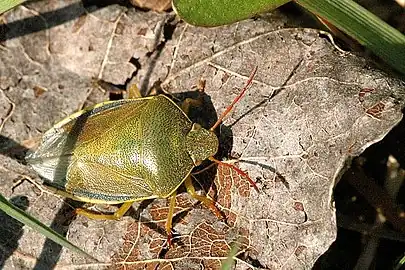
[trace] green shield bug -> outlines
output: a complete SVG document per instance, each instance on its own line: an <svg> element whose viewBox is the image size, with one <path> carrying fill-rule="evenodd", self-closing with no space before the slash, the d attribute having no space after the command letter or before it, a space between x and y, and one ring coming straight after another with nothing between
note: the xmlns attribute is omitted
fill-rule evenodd
<svg viewBox="0 0 405 270"><path fill-rule="evenodd" d="M207 159L234 169L249 180L253 187L257 188L254 182L242 171L233 165L219 161L213 157L218 149L219 141L214 131L243 95L252 83L257 67L252 72L246 84L240 93L221 115L213 126L208 130L191 121L186 114L193 100L186 100L181 107L164 95L160 95L140 98L139 91L136 87L129 90L129 99L101 103L73 114L58 123L45 133L38 149L26 157L28 163L45 179L44 183L57 194L77 200L92 203L115 204L123 204L114 214L95 213L85 209L76 209L76 213L95 219L118 219L124 215L135 201L156 198L171 198L166 225L169 246L171 244L172 234L171 229L177 188L184 182L189 194L213 211L218 217L222 217L213 200L208 197L197 194L192 184L191 173L193 169Z"/></svg>

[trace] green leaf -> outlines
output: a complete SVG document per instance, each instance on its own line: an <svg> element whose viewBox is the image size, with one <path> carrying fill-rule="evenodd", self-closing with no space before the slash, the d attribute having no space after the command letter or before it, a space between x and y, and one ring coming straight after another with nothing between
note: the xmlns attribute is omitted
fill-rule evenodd
<svg viewBox="0 0 405 270"><path fill-rule="evenodd" d="M217 26L231 23L251 17L257 14L265 12L276 8L290 1L291 0L173 0L173 8L179 16L189 24L200 26Z"/></svg>
<svg viewBox="0 0 405 270"><path fill-rule="evenodd" d="M21 4L27 0L0 0L0 14L1 14Z"/></svg>
<svg viewBox="0 0 405 270"><path fill-rule="evenodd" d="M405 75L405 36L400 32L389 25L367 10L351 0L296 0L296 2L313 13L323 18L362 44L398 71ZM247 18L259 13L273 9L290 1L282 0L201 0L197 1L193 0L173 0L173 5L175 10L182 19L191 24L202 26L216 26L226 24Z"/></svg>
<svg viewBox="0 0 405 270"><path fill-rule="evenodd" d="M4 197L0 193L0 209L7 214L15 219L37 231L55 242L60 245L80 254L97 261L96 259L75 245L71 243L64 237L48 227L26 213L22 210L12 204Z"/></svg>
<svg viewBox="0 0 405 270"><path fill-rule="evenodd" d="M388 63L397 70L405 74L405 36L397 30L392 27L367 10L351 0L297 0L296 2L313 13L323 18L359 42Z"/></svg>

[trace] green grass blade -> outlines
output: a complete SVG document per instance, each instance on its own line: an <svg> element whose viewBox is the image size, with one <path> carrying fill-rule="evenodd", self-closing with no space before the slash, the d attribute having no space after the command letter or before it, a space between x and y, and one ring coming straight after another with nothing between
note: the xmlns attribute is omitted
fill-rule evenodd
<svg viewBox="0 0 405 270"><path fill-rule="evenodd" d="M404 268L402 268L405 264L405 255L404 255L397 264L394 269L395 270L399 270Z"/></svg>
<svg viewBox="0 0 405 270"><path fill-rule="evenodd" d="M71 243L64 237L51 229L34 218L30 216L22 210L12 204L4 197L0 193L0 209L7 214L15 219L37 231L55 242L60 245L91 259L96 260L96 259L75 245Z"/></svg>
<svg viewBox="0 0 405 270"><path fill-rule="evenodd" d="M400 32L389 25L367 10L351 0L297 0L296 2L313 13L325 19L353 38L358 41L401 73L405 74L405 36Z"/></svg>
<svg viewBox="0 0 405 270"><path fill-rule="evenodd" d="M9 10L21 4L27 0L0 0L0 15Z"/></svg>
<svg viewBox="0 0 405 270"><path fill-rule="evenodd" d="M240 244L241 243L237 242L233 244L226 260L222 262L221 269L222 270L229 270L232 268L233 264L234 258L238 252L240 248Z"/></svg>
<svg viewBox="0 0 405 270"><path fill-rule="evenodd" d="M197 1L195 0L173 0L173 8L179 16L189 24L200 26L215 26L227 24L246 19L255 15L261 13L274 9L290 1L291 0L201 0Z"/></svg>

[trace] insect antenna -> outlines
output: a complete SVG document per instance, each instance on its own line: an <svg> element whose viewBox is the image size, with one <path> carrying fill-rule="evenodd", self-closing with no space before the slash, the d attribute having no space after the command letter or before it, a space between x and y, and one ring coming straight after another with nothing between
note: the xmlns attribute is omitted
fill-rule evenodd
<svg viewBox="0 0 405 270"><path fill-rule="evenodd" d="M210 131L214 131L233 108L235 104L239 101L250 86L251 86L258 67L256 66L251 73L248 80L244 86L239 94L220 116L216 122L210 129ZM237 167L231 164L223 162L214 158L215 157L209 157L209 160L215 163L220 164L226 167L232 168L234 170L240 175L248 180L250 184L254 187L256 191L260 191L259 190L256 184L247 174Z"/></svg>
<svg viewBox="0 0 405 270"><path fill-rule="evenodd" d="M252 72L251 73L247 82L243 88L242 89L240 93L226 109L221 115L216 122L210 129L210 131L211 131L215 130L218 126L233 108L236 103L240 100L248 88L252 85L253 79L256 73L258 67L256 66Z"/></svg>
<svg viewBox="0 0 405 270"><path fill-rule="evenodd" d="M223 165L223 166L231 168L237 172L237 173L243 177L245 177L248 181L254 188L258 193L259 191L259 190L255 182L250 178L248 174L237 167L235 165L224 162L221 161L216 159L213 157L209 157L208 159L213 162Z"/></svg>

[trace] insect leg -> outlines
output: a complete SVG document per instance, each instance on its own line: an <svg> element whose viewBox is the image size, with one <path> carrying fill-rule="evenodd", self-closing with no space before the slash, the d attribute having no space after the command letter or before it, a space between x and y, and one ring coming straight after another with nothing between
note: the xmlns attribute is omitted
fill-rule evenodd
<svg viewBox="0 0 405 270"><path fill-rule="evenodd" d="M193 186L191 177L188 177L185 181L185 185L188 193L195 199L201 202L202 203L214 213L219 219L223 219L224 217L223 215L217 207L216 208L215 201L210 198L209 197L200 195L196 193L194 186Z"/></svg>
<svg viewBox="0 0 405 270"><path fill-rule="evenodd" d="M128 99L141 98L142 96L140 91L136 84L133 84L129 87L128 92Z"/></svg>
<svg viewBox="0 0 405 270"><path fill-rule="evenodd" d="M168 212L166 224L165 229L166 227L167 237L167 241L170 247L171 245L172 247L172 220L173 218L175 205L176 201L175 202L176 194L177 194L176 191L174 191L170 198L169 212Z"/></svg>
<svg viewBox="0 0 405 270"><path fill-rule="evenodd" d="M124 202L120 208L115 212L112 214L107 214L95 213L87 209L77 208L75 211L76 214L85 216L92 219L105 220L117 220L121 218L129 209L132 205L134 201L127 201L129 202Z"/></svg>

